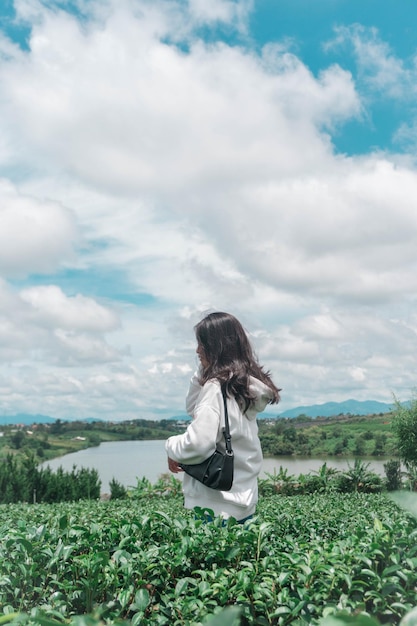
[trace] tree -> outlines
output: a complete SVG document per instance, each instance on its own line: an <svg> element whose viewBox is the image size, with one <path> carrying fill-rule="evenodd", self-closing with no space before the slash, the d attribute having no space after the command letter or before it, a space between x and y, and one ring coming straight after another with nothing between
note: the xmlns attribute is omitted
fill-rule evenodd
<svg viewBox="0 0 417 626"><path fill-rule="evenodd" d="M23 500L27 502L34 500L35 498L34 494L36 490L38 474L37 469L37 465L34 454L32 452L28 452L21 462L20 472L22 477L21 481L22 483L22 490Z"/></svg>
<svg viewBox="0 0 417 626"><path fill-rule="evenodd" d="M297 437L297 432L294 426L288 426L283 432L283 439L287 441L295 442L295 441Z"/></svg>
<svg viewBox="0 0 417 626"><path fill-rule="evenodd" d="M274 426L274 433L277 435L282 435L282 434L286 427L286 420L282 418L278 418L275 423Z"/></svg>
<svg viewBox="0 0 417 626"><path fill-rule="evenodd" d="M355 444L354 455L357 456L363 456L365 452L365 442L363 438L359 436L356 440Z"/></svg>
<svg viewBox="0 0 417 626"><path fill-rule="evenodd" d="M123 499L127 498L128 494L127 489L118 481L114 478L112 478L109 484L110 488L110 499L113 500L119 499Z"/></svg>
<svg viewBox="0 0 417 626"><path fill-rule="evenodd" d="M299 445L306 445L309 443L309 439L305 433L299 431L297 439Z"/></svg>
<svg viewBox="0 0 417 626"><path fill-rule="evenodd" d="M363 439L366 440L370 440L374 438L374 433L372 431L368 430L362 434Z"/></svg>
<svg viewBox="0 0 417 626"><path fill-rule="evenodd" d="M415 393L408 406L402 405L394 396L395 404L395 409L393 419L393 428L396 439L399 456L409 470L413 469L417 469L417 394Z"/></svg>
<svg viewBox="0 0 417 626"><path fill-rule="evenodd" d="M402 485L402 478L401 465L400 461L396 460L390 460L384 464L384 468L386 476L386 483L388 491L395 491L401 489Z"/></svg>
<svg viewBox="0 0 417 626"><path fill-rule="evenodd" d="M375 444L374 449L372 453L375 456L383 456L385 452L385 447L387 439L386 435L384 434L377 434L375 438Z"/></svg>
<svg viewBox="0 0 417 626"><path fill-rule="evenodd" d="M50 427L50 433L56 435L61 434L63 430L63 422L58 418Z"/></svg>
<svg viewBox="0 0 417 626"><path fill-rule="evenodd" d="M23 445L26 437L24 431L20 429L19 429L10 437L10 441L12 445L15 449L21 449Z"/></svg>
<svg viewBox="0 0 417 626"><path fill-rule="evenodd" d="M90 433L88 437L88 443L89 447L95 447L100 445L101 441L100 437L98 433Z"/></svg>

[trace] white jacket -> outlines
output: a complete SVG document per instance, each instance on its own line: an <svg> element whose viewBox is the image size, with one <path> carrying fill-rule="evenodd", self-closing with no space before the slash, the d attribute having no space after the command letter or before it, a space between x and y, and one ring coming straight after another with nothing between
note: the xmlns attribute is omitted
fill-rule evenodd
<svg viewBox="0 0 417 626"><path fill-rule="evenodd" d="M262 466L262 454L256 419L257 413L263 411L272 397L272 391L262 382L252 377L250 387L251 392L256 398L247 411L243 414L235 398L228 398L227 403L230 429L234 454L234 479L232 489L228 492L212 490L185 473L183 480L184 503L186 508L192 509L196 506L211 508L215 514L227 518L232 516L239 520L254 514L258 497L257 479ZM224 449L224 438L222 430L224 426L224 412L223 399L220 384L217 380L209 380L202 387L198 382L198 376L196 372L191 380L186 402L186 410L193 418L185 433L169 437L166 443L167 456L176 461L191 464L202 462L214 452L217 446Z"/></svg>

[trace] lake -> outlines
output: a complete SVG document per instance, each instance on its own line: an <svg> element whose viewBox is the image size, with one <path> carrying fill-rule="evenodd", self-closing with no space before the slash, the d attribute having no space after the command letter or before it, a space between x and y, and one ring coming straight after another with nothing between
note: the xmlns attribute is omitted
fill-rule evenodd
<svg viewBox="0 0 417 626"><path fill-rule="evenodd" d="M102 484L101 489L102 493L110 493L109 483L113 478L126 487L134 487L137 483L137 479L145 477L153 483L157 481L160 475L168 471L164 440L148 440L144 441L123 441L102 443L98 446L72 453L43 463L42 466L49 465L54 472L60 465L66 471L71 471L74 465L97 470ZM319 459L307 458L280 457L264 459L261 477L268 473L272 473L281 466L293 475L305 474L317 470L326 462L328 466L340 470L346 470L348 465L353 465L354 460L338 459ZM383 466L386 460L364 459L369 464L369 469L381 475L385 475ZM181 473L175 476L181 478Z"/></svg>

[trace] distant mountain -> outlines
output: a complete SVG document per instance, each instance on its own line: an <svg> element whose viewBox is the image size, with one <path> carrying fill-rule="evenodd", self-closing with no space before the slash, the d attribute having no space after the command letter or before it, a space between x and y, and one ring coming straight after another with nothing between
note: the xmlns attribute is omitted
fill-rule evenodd
<svg viewBox="0 0 417 626"><path fill-rule="evenodd" d="M56 422L56 418L51 417L37 414L16 414L14 415L0 416L0 425L9 425L18 424L31 425L36 423L51 424ZM62 422L69 421L79 421L83 422L102 421L94 418L85 418L87 419L73 420L61 419Z"/></svg>
<svg viewBox="0 0 417 626"><path fill-rule="evenodd" d="M384 413L388 413L393 409L393 405L377 401L359 401L351 399L341 402L328 402L323 404L307 406L300 406L285 411L279 414L278 417L294 418L303 415L313 418L318 417L330 417L343 414L360 415L366 415Z"/></svg>
<svg viewBox="0 0 417 626"><path fill-rule="evenodd" d="M259 419L271 419L283 417L290 418L294 418L303 415L313 418L318 417L328 417L351 414L352 415L367 415L383 413L388 413L393 409L393 405L376 401L359 401L352 399L340 402L328 402L323 404L307 406L301 406L290 409L280 413L273 412L272 406L268 406L264 413L259 414ZM189 415L182 413L170 417L169 421L187 421L191 419Z"/></svg>
<svg viewBox="0 0 417 626"><path fill-rule="evenodd" d="M301 406L289 409L281 413L275 413L270 405L266 411L259 415L260 419L273 419L279 417L293 418L303 415L313 418L318 417L327 417L350 414L353 415L363 415L384 413L388 413L393 409L393 405L376 401L358 401L352 399L341 402L328 402L323 404L307 406ZM50 424L55 423L56 419L49 416L34 414L16 414L7 416L0 416L0 425L22 424L27 425L38 423ZM184 412L179 412L173 416L167 416L168 410L160 411L159 419L168 419L170 421L187 421L192 418ZM79 421L83 422L106 421L95 418L88 418L79 420L71 419L61 419L61 421ZM158 419L153 415L152 420Z"/></svg>

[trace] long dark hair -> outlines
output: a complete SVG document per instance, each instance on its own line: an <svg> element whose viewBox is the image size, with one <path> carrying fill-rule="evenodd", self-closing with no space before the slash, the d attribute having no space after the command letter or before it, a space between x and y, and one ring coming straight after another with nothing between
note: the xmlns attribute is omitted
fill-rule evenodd
<svg viewBox="0 0 417 626"><path fill-rule="evenodd" d="M240 322L233 315L223 312L215 312L204 317L194 328L198 344L204 352L205 365L203 365L200 380L201 385L211 379L217 379L228 395L233 395L246 411L255 398L250 392L250 376L257 378L268 386L272 393L269 403L276 403L280 400L279 390L272 381L269 372L264 371L257 361L246 333Z"/></svg>

